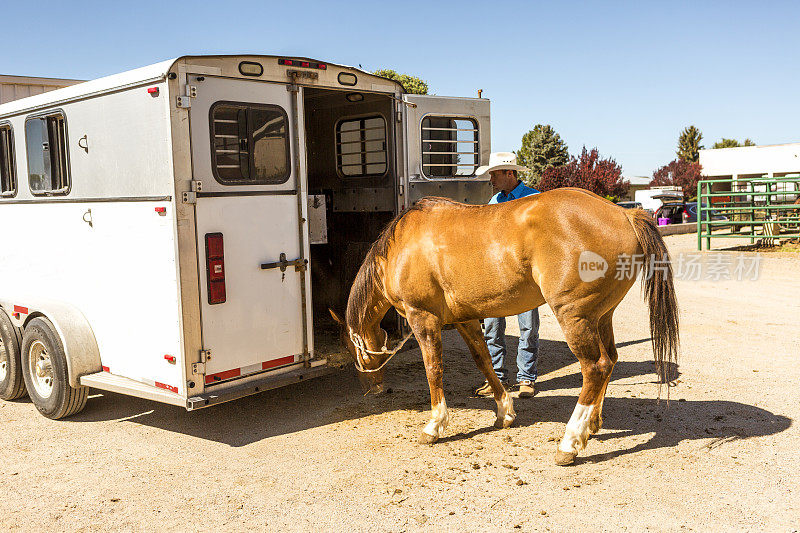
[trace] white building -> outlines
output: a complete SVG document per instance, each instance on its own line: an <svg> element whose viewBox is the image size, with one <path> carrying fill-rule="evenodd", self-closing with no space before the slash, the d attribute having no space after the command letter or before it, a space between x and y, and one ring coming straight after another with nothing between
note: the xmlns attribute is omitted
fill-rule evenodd
<svg viewBox="0 0 800 533"><path fill-rule="evenodd" d="M756 178L800 177L800 143L790 143L786 144L699 150L699 161L702 167L702 173L705 179L722 179L745 180ZM731 190L726 183L716 183L713 188L713 192L721 192ZM734 186L732 190L741 190Z"/></svg>
<svg viewBox="0 0 800 533"><path fill-rule="evenodd" d="M623 176L623 181L628 181L630 185L628 193L625 198L625 199L630 201L634 200L636 191L643 190L649 188L649 185L652 180L652 177L644 176Z"/></svg>
<svg viewBox="0 0 800 533"><path fill-rule="evenodd" d="M0 104L39 94L60 88L71 86L82 82L82 80L29 77L20 76L0 75Z"/></svg>

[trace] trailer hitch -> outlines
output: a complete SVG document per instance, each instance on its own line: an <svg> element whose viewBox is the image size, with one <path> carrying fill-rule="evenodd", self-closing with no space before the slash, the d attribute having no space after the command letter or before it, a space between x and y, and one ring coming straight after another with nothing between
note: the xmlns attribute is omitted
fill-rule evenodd
<svg viewBox="0 0 800 533"><path fill-rule="evenodd" d="M299 258L289 261L287 258L285 253L281 253L279 260L280 261L261 264L260 268L263 270L279 268L283 274L282 279L285 277L285 271L290 266L294 266L296 272L305 272L307 263L307 259Z"/></svg>

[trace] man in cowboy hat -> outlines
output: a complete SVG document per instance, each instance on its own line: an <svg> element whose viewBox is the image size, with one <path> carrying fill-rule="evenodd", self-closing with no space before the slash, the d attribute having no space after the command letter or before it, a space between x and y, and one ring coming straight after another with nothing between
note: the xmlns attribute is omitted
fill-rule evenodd
<svg viewBox="0 0 800 533"><path fill-rule="evenodd" d="M489 165L479 167L476 171L476 175L490 174L490 183L500 191L490 199L489 204L500 203L539 193L539 191L525 185L518 177L518 172L528 170L525 166L518 165L516 155L507 151L490 154ZM534 395L534 384L537 377L538 340L539 319L538 308L517 315L520 332L517 360L517 383L520 397L530 397ZM504 385L508 387L508 371L504 363L506 352L505 334L506 322L505 317L484 319L484 334L491 357L495 372ZM491 396L493 391L486 380L474 393L480 396Z"/></svg>

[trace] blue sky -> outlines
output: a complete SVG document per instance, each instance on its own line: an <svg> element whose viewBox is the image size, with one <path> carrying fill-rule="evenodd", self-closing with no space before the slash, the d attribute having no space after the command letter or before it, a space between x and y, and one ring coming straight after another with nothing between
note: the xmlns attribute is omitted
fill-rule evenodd
<svg viewBox="0 0 800 533"><path fill-rule="evenodd" d="M707 147L723 136L771 144L800 141L800 42L796 37L800 8L793 2L459 2L412 1L260 2L20 2L1 0L4 51L0 58L0 73L90 79L142 66L178 55L208 53L257 53L307 56L372 70L384 67L421 76L438 95L474 96L480 88L492 102L492 150L517 150L522 135L537 123L550 123L576 154L584 144L618 160L625 175L647 175L674 158L678 132L691 123L700 127Z"/></svg>

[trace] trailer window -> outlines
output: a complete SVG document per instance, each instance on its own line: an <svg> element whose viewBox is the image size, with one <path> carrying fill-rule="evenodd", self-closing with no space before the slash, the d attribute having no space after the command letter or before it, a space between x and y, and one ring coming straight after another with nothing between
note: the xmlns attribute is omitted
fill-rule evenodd
<svg viewBox="0 0 800 533"><path fill-rule="evenodd" d="M60 113L52 114L28 119L25 124L26 136L26 149L28 162L29 184L32 193L36 195L65 194L69 192L69 178L68 149L65 116Z"/></svg>
<svg viewBox="0 0 800 533"><path fill-rule="evenodd" d="M287 181L290 175L288 124L288 116L282 108L272 105L245 104L221 102L213 105L210 111L210 122L212 150L212 170L215 178L224 185L278 184Z"/></svg>
<svg viewBox="0 0 800 533"><path fill-rule="evenodd" d="M340 121L336 127L336 138L337 170L342 177L354 178L382 176L387 172L387 162L386 123L384 118L380 115Z"/></svg>
<svg viewBox="0 0 800 533"><path fill-rule="evenodd" d="M461 178L474 176L479 162L478 124L476 120L464 117L426 116L422 121L421 137L422 141L422 170L425 177L438 178Z"/></svg>
<svg viewBox="0 0 800 533"><path fill-rule="evenodd" d="M16 193L16 172L14 158L13 133L10 124L2 124L0 127L0 196L7 197L13 197Z"/></svg>

